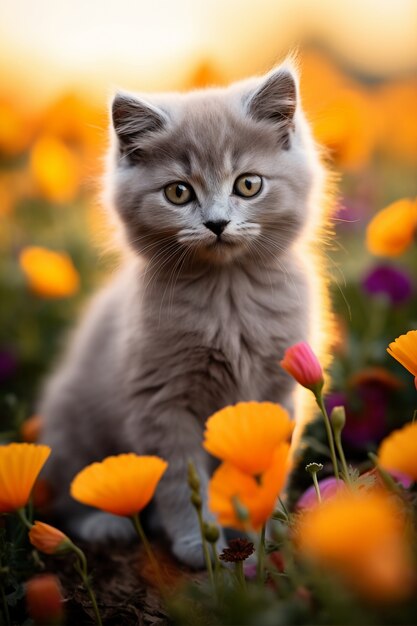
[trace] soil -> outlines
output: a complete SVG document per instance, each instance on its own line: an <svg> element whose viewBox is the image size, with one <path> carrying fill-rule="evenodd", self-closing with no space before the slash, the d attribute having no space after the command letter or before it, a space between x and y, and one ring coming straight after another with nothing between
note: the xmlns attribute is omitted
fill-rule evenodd
<svg viewBox="0 0 417 626"><path fill-rule="evenodd" d="M162 597L155 580L155 575L144 551L141 545L120 546L116 545L107 545L101 548L76 543L86 554L90 578L104 626L170 626L170 621L163 606ZM74 557L70 554L45 559L46 571L55 573L59 578L63 588L66 619L65 626L90 626L95 623L91 602L81 581L73 566ZM197 579L205 575L192 573L179 565L169 553L165 546L153 546L167 588L171 592L190 579Z"/></svg>

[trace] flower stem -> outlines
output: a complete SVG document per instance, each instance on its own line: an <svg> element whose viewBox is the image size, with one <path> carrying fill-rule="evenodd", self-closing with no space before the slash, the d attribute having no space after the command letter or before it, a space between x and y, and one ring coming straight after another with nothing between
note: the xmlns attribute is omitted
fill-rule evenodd
<svg viewBox="0 0 417 626"><path fill-rule="evenodd" d="M329 417L323 401L323 397L321 391L315 394L316 401L321 411L324 418L324 422L327 434L330 450L331 457L334 470L334 473L336 480L339 480L339 472L337 459L335 449L333 434L331 425Z"/></svg>
<svg viewBox="0 0 417 626"><path fill-rule="evenodd" d="M215 586L214 577L212 563L208 547L207 541L205 537L204 528L204 521L202 515L201 507L196 507L196 508L202 541L202 545L208 573L211 584L214 590Z"/></svg>
<svg viewBox="0 0 417 626"><path fill-rule="evenodd" d="M319 484L318 485L317 473L312 473L312 478L318 501L320 504L322 501L321 494Z"/></svg>
<svg viewBox="0 0 417 626"><path fill-rule="evenodd" d="M343 472L344 477L347 484L351 487L352 483L347 464L345 456L341 439L341 432L340 430L336 432L334 437L336 446L342 466Z"/></svg>
<svg viewBox="0 0 417 626"><path fill-rule="evenodd" d="M24 507L17 509L17 511L16 512L22 523L25 527L26 529L31 530L31 529L33 525L32 524L27 517L26 512Z"/></svg>
<svg viewBox="0 0 417 626"><path fill-rule="evenodd" d="M265 550L265 541L266 525L264 524L261 530L259 539L258 550L257 576L258 582L263 585L264 579L264 572Z"/></svg>
<svg viewBox="0 0 417 626"><path fill-rule="evenodd" d="M164 584L160 568L156 559L153 553L152 549L143 529L139 516L136 512L131 518L136 531L143 544L148 558L154 571L154 573L160 589L164 588Z"/></svg>
<svg viewBox="0 0 417 626"><path fill-rule="evenodd" d="M78 560L74 565L74 567L79 574L90 598L95 616L96 623L100 626L102 626L102 622L97 603L96 598L90 583L87 571L87 563L86 558L83 552L74 544L72 544L72 550L77 554Z"/></svg>
<svg viewBox="0 0 417 626"><path fill-rule="evenodd" d="M236 561L235 564L235 572L237 580L243 591L246 592L246 582L243 569L243 561Z"/></svg>
<svg viewBox="0 0 417 626"><path fill-rule="evenodd" d="M280 496L278 499L284 513L287 518L288 522L290 519L290 514L284 502Z"/></svg>

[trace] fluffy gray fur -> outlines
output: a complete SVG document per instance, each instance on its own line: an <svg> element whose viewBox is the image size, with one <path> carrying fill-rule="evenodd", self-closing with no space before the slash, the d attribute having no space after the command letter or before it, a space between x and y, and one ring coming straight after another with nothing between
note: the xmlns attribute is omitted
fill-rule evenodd
<svg viewBox="0 0 417 626"><path fill-rule="evenodd" d="M65 519L71 531L85 539L95 540L128 535L130 528L126 520L94 511L76 503L65 494L74 475L88 463L125 451L162 456L170 465L155 494L156 515L178 559L194 567L202 567L203 559L196 515L190 504L186 476L187 461L192 457L206 486L213 464L201 445L206 417L224 406L247 400L278 402L293 412L293 382L278 364L287 346L309 338L312 318L309 283L304 260L296 248L315 211L315 191L321 168L298 101L295 72L283 65L265 76L234 84L230 88L142 97L120 93L112 101L112 141L107 178L109 199L119 217L130 249L135 251L115 278L93 301L60 367L47 385L39 409L46 421L42 440L54 449L45 474L57 488L56 511ZM171 204L164 195L163 187L176 181L185 181L195 189L196 199L183 207ZM233 193L234 182L239 174L259 174L264 181L260 194L245 199ZM203 224L221 220L229 222L219 238ZM204 503L204 516L210 517Z"/></svg>

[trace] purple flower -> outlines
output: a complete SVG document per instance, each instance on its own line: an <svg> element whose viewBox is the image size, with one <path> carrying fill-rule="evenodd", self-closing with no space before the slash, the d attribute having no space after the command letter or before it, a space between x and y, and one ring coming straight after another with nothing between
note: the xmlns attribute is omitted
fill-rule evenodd
<svg viewBox="0 0 417 626"><path fill-rule="evenodd" d="M8 379L12 377L15 373L17 369L17 360L14 354L9 350L5 348L0 349L0 382Z"/></svg>
<svg viewBox="0 0 417 626"><path fill-rule="evenodd" d="M401 388L401 382L383 368L373 367L361 371L349 380L350 390L349 394L342 392L334 392L328 395L325 402L329 415L335 406L344 406L346 413L346 422L342 436L344 441L355 447L361 447L380 441L387 432L387 418L388 404L393 392Z"/></svg>
<svg viewBox="0 0 417 626"><path fill-rule="evenodd" d="M411 279L407 273L392 266L386 265L378 265L369 272L363 279L362 285L366 292L372 295L379 294L385 295L392 304L401 304L408 300L412 293L413 287Z"/></svg>

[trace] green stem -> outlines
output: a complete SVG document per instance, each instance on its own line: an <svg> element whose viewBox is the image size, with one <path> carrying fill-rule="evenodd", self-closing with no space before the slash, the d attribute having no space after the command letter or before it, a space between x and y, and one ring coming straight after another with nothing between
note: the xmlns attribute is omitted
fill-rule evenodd
<svg viewBox="0 0 417 626"><path fill-rule="evenodd" d="M215 587L213 569L210 555L204 531L204 521L202 516L201 507L195 507L197 512L198 519L202 541L202 545L208 573L211 584L214 590Z"/></svg>
<svg viewBox="0 0 417 626"><path fill-rule="evenodd" d="M318 501L320 504L322 501L321 494L316 472L312 472L311 474Z"/></svg>
<svg viewBox="0 0 417 626"><path fill-rule="evenodd" d="M89 598L90 598L95 616L96 623L100 626L102 626L102 622L96 599L95 595L89 581L87 570L87 565L86 558L84 554L78 547L73 544L73 551L76 553L79 560L74 565L74 567L79 574L87 591Z"/></svg>
<svg viewBox="0 0 417 626"><path fill-rule="evenodd" d="M158 585L161 590L165 586L163 580L160 568L147 538L144 531L138 514L136 512L131 518L136 531L144 546L148 559L151 564L155 574L158 584Z"/></svg>
<svg viewBox="0 0 417 626"><path fill-rule="evenodd" d="M286 515L288 522L290 519L290 514L283 500L282 500L280 496L278 499L281 506L285 515Z"/></svg>
<svg viewBox="0 0 417 626"><path fill-rule="evenodd" d="M330 450L331 457L334 470L334 474L337 480L339 480L339 472L336 454L332 429L329 417L327 412L323 401L323 397L321 391L315 395L316 401L321 411L324 418L324 422L327 434Z"/></svg>
<svg viewBox="0 0 417 626"><path fill-rule="evenodd" d="M30 531L33 525L29 520L26 515L26 512L24 507L17 509L16 513L24 526Z"/></svg>
<svg viewBox="0 0 417 626"><path fill-rule="evenodd" d="M341 431L339 430L335 435L335 442L336 446L342 466L344 477L347 484L352 488L352 483L349 472L345 456L341 439Z"/></svg>
<svg viewBox="0 0 417 626"><path fill-rule="evenodd" d="M257 577L259 584L263 584L264 580L264 572L265 550L265 539L266 525L264 524L261 530L260 535L258 547Z"/></svg>
<svg viewBox="0 0 417 626"><path fill-rule="evenodd" d="M246 592L246 582L243 569L243 561L236 561L235 564L235 572L237 580L243 591Z"/></svg>

